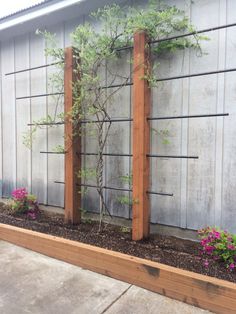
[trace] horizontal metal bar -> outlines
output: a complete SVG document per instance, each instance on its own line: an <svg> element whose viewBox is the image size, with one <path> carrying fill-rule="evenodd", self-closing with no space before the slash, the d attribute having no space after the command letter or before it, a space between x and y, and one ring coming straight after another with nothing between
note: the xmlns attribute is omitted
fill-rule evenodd
<svg viewBox="0 0 236 314"><path fill-rule="evenodd" d="M108 86L104 86L99 89L106 89L115 88L128 86L132 86L133 84L133 82L127 82L129 83L121 84L117 84Z"/></svg>
<svg viewBox="0 0 236 314"><path fill-rule="evenodd" d="M188 159L199 159L199 157L197 156L189 156L173 155L160 155L152 154L148 154L145 156L152 158L173 158Z"/></svg>
<svg viewBox="0 0 236 314"><path fill-rule="evenodd" d="M132 190L130 189L126 189L114 187L103 186L102 188L105 189L110 190L123 191L128 192L132 192ZM86 184L80 183L82 184L78 184L78 186L86 187L97 188L97 189L101 187L94 185Z"/></svg>
<svg viewBox="0 0 236 314"><path fill-rule="evenodd" d="M55 122L53 123L30 123L26 125L29 126L35 126L36 125L41 126L56 125L62 125L66 123L62 122Z"/></svg>
<svg viewBox="0 0 236 314"><path fill-rule="evenodd" d="M220 113L218 114L210 114L194 115L190 115L174 116L158 117L150 117L146 119L148 120L161 120L178 119L193 118L210 117L214 117L225 116L229 116L229 113Z"/></svg>
<svg viewBox="0 0 236 314"><path fill-rule="evenodd" d="M56 95L62 95L65 93L63 92L59 92L55 93L51 93L43 94L28 96L21 97L17 97L16 100L26 99L31 98L44 97Z"/></svg>
<svg viewBox="0 0 236 314"><path fill-rule="evenodd" d="M129 45L131 46L124 46L119 48L115 48L115 51L121 51L128 50L132 50L133 49L133 45Z"/></svg>
<svg viewBox="0 0 236 314"><path fill-rule="evenodd" d="M106 123L113 122L130 122L134 120L131 118L116 118L112 119L108 120L109 119L103 120L82 120L78 122L84 124L89 123L102 123L102 122Z"/></svg>
<svg viewBox="0 0 236 314"><path fill-rule="evenodd" d="M104 189L112 190L121 191L128 192L132 192L132 189L126 189L122 188L110 187L104 186Z"/></svg>
<svg viewBox="0 0 236 314"><path fill-rule="evenodd" d="M45 203L39 203L39 205L47 206L51 207L60 208L64 209L64 207L55 205L53 205Z"/></svg>
<svg viewBox="0 0 236 314"><path fill-rule="evenodd" d="M176 116L156 117L149 117L146 119L150 121L155 120L162 120L177 119L192 118L211 117L229 116L229 113L221 113L217 114L212 114L194 115L190 115ZM103 123L116 122L131 122L134 120L131 118L113 118L115 119L105 120L82 120L78 123L84 124L89 123L100 123L105 122ZM41 126L56 125L63 125L66 123L64 122L55 122L53 123L31 123L26 125L28 126L32 126L37 125Z"/></svg>
<svg viewBox="0 0 236 314"><path fill-rule="evenodd" d="M131 82L127 82L129 83L122 84L118 84L106 86L104 86L93 89L92 88L88 89L88 91L104 89L116 88L120 87L131 86L134 84Z"/></svg>
<svg viewBox="0 0 236 314"><path fill-rule="evenodd" d="M59 61L59 62L52 63L44 65L33 67L29 68L16 71L7 73L4 75L6 76L15 74L29 71L38 69L48 67L59 64L64 63L63 61Z"/></svg>
<svg viewBox="0 0 236 314"><path fill-rule="evenodd" d="M219 26L208 28L200 30L187 33L174 36L163 38L155 40L149 42L149 44L154 44L166 41L168 41L185 37L196 35L204 33L218 30L227 28L234 27L236 26L236 23L229 23L231 24L227 24ZM129 45L131 46L126 46L114 49L117 51L128 50L129 50L133 49L133 45Z"/></svg>
<svg viewBox="0 0 236 314"><path fill-rule="evenodd" d="M132 192L132 189L125 189L121 188L111 187L104 186L103 188L105 189L112 190L123 191L128 192ZM159 192L147 191L148 194L162 195L165 196L173 196L173 194L169 193ZM86 184L78 184L79 186L95 188L99 188L98 186ZM58 181L54 181L54 183L63 184L65 184L65 182Z"/></svg>
<svg viewBox="0 0 236 314"><path fill-rule="evenodd" d="M131 157L134 155L130 154L119 154L107 153L103 153L102 156L112 156L117 157L115 156L120 157L118 156L123 157ZM96 153L90 153L80 152L82 153L77 153L78 155L91 156L97 156L100 154Z"/></svg>
<svg viewBox="0 0 236 314"><path fill-rule="evenodd" d="M156 79L157 82L168 81L170 80L181 79L195 77L210 75L218 74L222 73L235 72L236 70L236 68L231 68L229 69L221 70L205 72L191 74L187 75L177 76L170 77L158 79Z"/></svg>
<svg viewBox="0 0 236 314"><path fill-rule="evenodd" d="M172 40L181 38L191 36L200 34L213 31L219 30L227 28L234 27L236 26L236 23L230 23L232 24L227 24L219 26L208 28L197 31L195 31L187 33L174 36L167 38L159 39L152 41L149 42L149 44L153 44L162 42Z"/></svg>
<svg viewBox="0 0 236 314"><path fill-rule="evenodd" d="M60 152L46 151L40 151L41 154L66 154L66 152Z"/></svg>
<svg viewBox="0 0 236 314"><path fill-rule="evenodd" d="M169 193L159 192L147 191L148 194L160 195L167 196L173 196L173 193Z"/></svg>

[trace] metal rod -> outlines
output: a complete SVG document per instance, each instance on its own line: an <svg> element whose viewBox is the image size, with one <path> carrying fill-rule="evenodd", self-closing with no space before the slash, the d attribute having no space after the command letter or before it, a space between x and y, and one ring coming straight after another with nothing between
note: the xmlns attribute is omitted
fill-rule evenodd
<svg viewBox="0 0 236 314"><path fill-rule="evenodd" d="M64 209L64 207L55 205L53 205L45 203L39 203L39 205L47 206L51 207L60 208Z"/></svg>
<svg viewBox="0 0 236 314"><path fill-rule="evenodd" d="M108 119L102 120L82 120L78 122L84 124L89 123L100 123L105 122L103 123L116 122L130 122L134 120L131 118L113 118L115 119L106 120Z"/></svg>
<svg viewBox="0 0 236 314"><path fill-rule="evenodd" d="M62 95L65 93L63 92L59 92L55 93L51 93L43 94L28 96L21 97L17 97L16 100L31 98L41 97L45 97L53 95Z"/></svg>
<svg viewBox="0 0 236 314"><path fill-rule="evenodd" d="M133 49L133 45L129 45L131 46L124 46L119 48L115 48L116 52L117 51L129 50Z"/></svg>
<svg viewBox="0 0 236 314"><path fill-rule="evenodd" d="M66 123L64 122L55 122L53 123L30 123L26 125L28 126L32 126L36 125L40 126L55 125L62 125Z"/></svg>
<svg viewBox="0 0 236 314"><path fill-rule="evenodd" d="M128 192L132 192L132 190L130 189L119 188L113 187L104 186L101 188L109 190L123 191ZM81 183L83 184L78 184L78 186L86 187L97 188L97 189L101 187L95 185L85 184Z"/></svg>
<svg viewBox="0 0 236 314"><path fill-rule="evenodd" d="M145 156L152 158L173 158L188 159L197 159L200 157L196 156L189 156L173 155L160 155L152 154L148 154Z"/></svg>
<svg viewBox="0 0 236 314"><path fill-rule="evenodd" d="M229 116L229 113L221 113L217 114L213 114L193 115L189 115L177 116L157 117L150 117L146 119L150 121L155 120L160 120L175 119L194 118L208 117L212 117ZM115 119L105 120L82 120L78 123L84 124L89 123L100 123L105 122L103 123L116 122L131 122L134 120L131 118L113 118ZM40 125L38 126L57 125L62 125L66 123L64 122L56 122L52 123L36 123L26 124L29 126Z"/></svg>
<svg viewBox="0 0 236 314"><path fill-rule="evenodd" d="M189 33L183 34L178 35L167 38L159 39L152 41L149 42L149 44L153 44L158 43L165 41L167 41L181 38L191 36L200 34L204 33L218 30L226 28L235 27L236 25L236 23L230 23L232 24L228 24L215 27L207 28L208 29L203 29L198 31L194 31Z"/></svg>
<svg viewBox="0 0 236 314"><path fill-rule="evenodd" d="M218 114L211 114L195 115L189 115L175 116L159 117L150 117L146 120L161 120L174 119L178 119L193 118L210 117L228 116L229 116L229 113L220 113Z"/></svg>
<svg viewBox="0 0 236 314"><path fill-rule="evenodd" d="M40 153L45 154L66 154L66 152L60 152L46 151L40 151Z"/></svg>
<svg viewBox="0 0 236 314"><path fill-rule="evenodd" d="M158 79L155 80L158 82L167 81L171 80L187 78L202 76L217 74L223 73L234 72L236 71L236 68L231 68L229 69L221 70L205 72L191 74L187 75L177 76L170 77Z"/></svg>
<svg viewBox="0 0 236 314"><path fill-rule="evenodd" d="M169 193L159 192L147 191L148 194L160 195L167 196L173 196L173 193Z"/></svg>
<svg viewBox="0 0 236 314"><path fill-rule="evenodd" d="M115 190L119 191L132 192L132 189L127 189L112 187L103 186L104 189ZM148 194L162 195L165 196L173 196L173 193L156 192L151 191L147 191ZM98 186L86 184L79 184L78 186L88 187L95 188L99 188ZM65 182L58 181L54 181L54 183L63 184L65 184Z"/></svg>
<svg viewBox="0 0 236 314"><path fill-rule="evenodd" d="M59 62L52 63L44 65L33 67L29 68L16 71L7 73L6 72L5 76L11 75L24 72L38 69L47 67L63 63L63 61L59 61Z"/></svg>
<svg viewBox="0 0 236 314"><path fill-rule="evenodd" d="M204 33L218 30L226 28L235 27L236 25L236 23L230 23L232 24L220 25L222 26L213 27L196 31L191 32L174 36L164 38L155 40L149 42L149 44L153 44L166 41L177 39L190 36L196 35ZM117 51L119 51L133 49L133 45L129 45L131 46L126 46L114 49Z"/></svg>
<svg viewBox="0 0 236 314"><path fill-rule="evenodd" d="M111 154L107 153L103 153L102 156L106 156L121 157L131 157L134 155L130 154L117 154L109 153ZM85 155L90 156L97 156L100 154L96 153L90 153L80 152L82 153L77 153L78 155L82 155L87 156Z"/></svg>
<svg viewBox="0 0 236 314"><path fill-rule="evenodd" d="M126 189L122 188L110 187L104 186L104 189L112 190L121 191L128 192L132 192L132 189Z"/></svg>
<svg viewBox="0 0 236 314"><path fill-rule="evenodd" d="M134 85L133 84L133 82L127 82L129 83L122 84L118 84L107 86L100 87L100 89L107 89L119 87L130 86Z"/></svg>
<svg viewBox="0 0 236 314"><path fill-rule="evenodd" d="M106 86L102 86L102 87L95 88L95 90L106 89L115 88L120 87L131 86L134 84L131 82L127 82L129 83L122 84L118 84ZM89 89L88 90L88 91L92 91L93 89L91 88Z"/></svg>

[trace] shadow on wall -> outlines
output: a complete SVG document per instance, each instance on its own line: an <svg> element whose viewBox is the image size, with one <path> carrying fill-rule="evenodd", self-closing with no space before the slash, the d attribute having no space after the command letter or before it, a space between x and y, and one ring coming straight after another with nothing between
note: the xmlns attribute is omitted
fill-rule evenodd
<svg viewBox="0 0 236 314"><path fill-rule="evenodd" d="M15 188L15 184L11 181L3 180L5 181L1 180L0 181L0 192L2 197L11 197L11 194L12 192Z"/></svg>

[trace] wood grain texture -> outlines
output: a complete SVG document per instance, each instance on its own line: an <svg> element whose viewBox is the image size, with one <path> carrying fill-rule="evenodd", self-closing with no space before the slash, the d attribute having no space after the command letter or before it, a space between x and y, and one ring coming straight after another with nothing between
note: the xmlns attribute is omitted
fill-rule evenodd
<svg viewBox="0 0 236 314"><path fill-rule="evenodd" d="M226 281L183 270L147 260L100 248L89 245L44 234L7 225L0 224L0 239L4 240L9 242L43 254L96 272L120 280L127 282L175 299L197 306L201 308L210 310L216 313L232 314L236 312L236 285Z"/></svg>
<svg viewBox="0 0 236 314"><path fill-rule="evenodd" d="M149 222L150 219L149 198L147 193L149 185L149 175L150 169L149 160L146 156L150 149L150 128L147 118L150 114L151 91L148 85L147 76L150 72L150 54L147 34L144 32L137 32L134 36L134 57L133 80L133 192L132 223L132 236L133 240L140 240L149 236L150 229Z"/></svg>
<svg viewBox="0 0 236 314"><path fill-rule="evenodd" d="M79 154L81 147L81 139L79 135L74 136L75 132L72 121L71 116L72 109L73 105L73 83L77 77L73 71L75 62L76 61L74 55L72 46L65 49L65 65L64 80L65 114L65 182L65 220L67 223L78 224L81 219L81 214L80 210L81 204L81 195L78 190L78 185L80 181L78 177L78 172L81 168L81 159Z"/></svg>

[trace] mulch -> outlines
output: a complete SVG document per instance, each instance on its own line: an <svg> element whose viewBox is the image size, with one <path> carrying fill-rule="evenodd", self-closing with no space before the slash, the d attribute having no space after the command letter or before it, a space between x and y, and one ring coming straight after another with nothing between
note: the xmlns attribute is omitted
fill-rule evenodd
<svg viewBox="0 0 236 314"><path fill-rule="evenodd" d="M36 220L31 220L24 216L14 215L4 212L5 205L0 205L0 223L7 224L27 229L73 240L107 249L150 260L183 269L229 281L236 283L236 271L230 271L225 268L223 264L213 261L209 261L209 265L207 268L203 265L203 261L199 253L199 246L198 242L178 238L170 236L157 235L153 235L147 240L135 242L131 240L131 230L110 224L104 226L103 231L98 232L99 226L97 222L89 220L83 222L77 226L65 224L63 220L63 216L57 214L45 212L41 212Z"/></svg>

